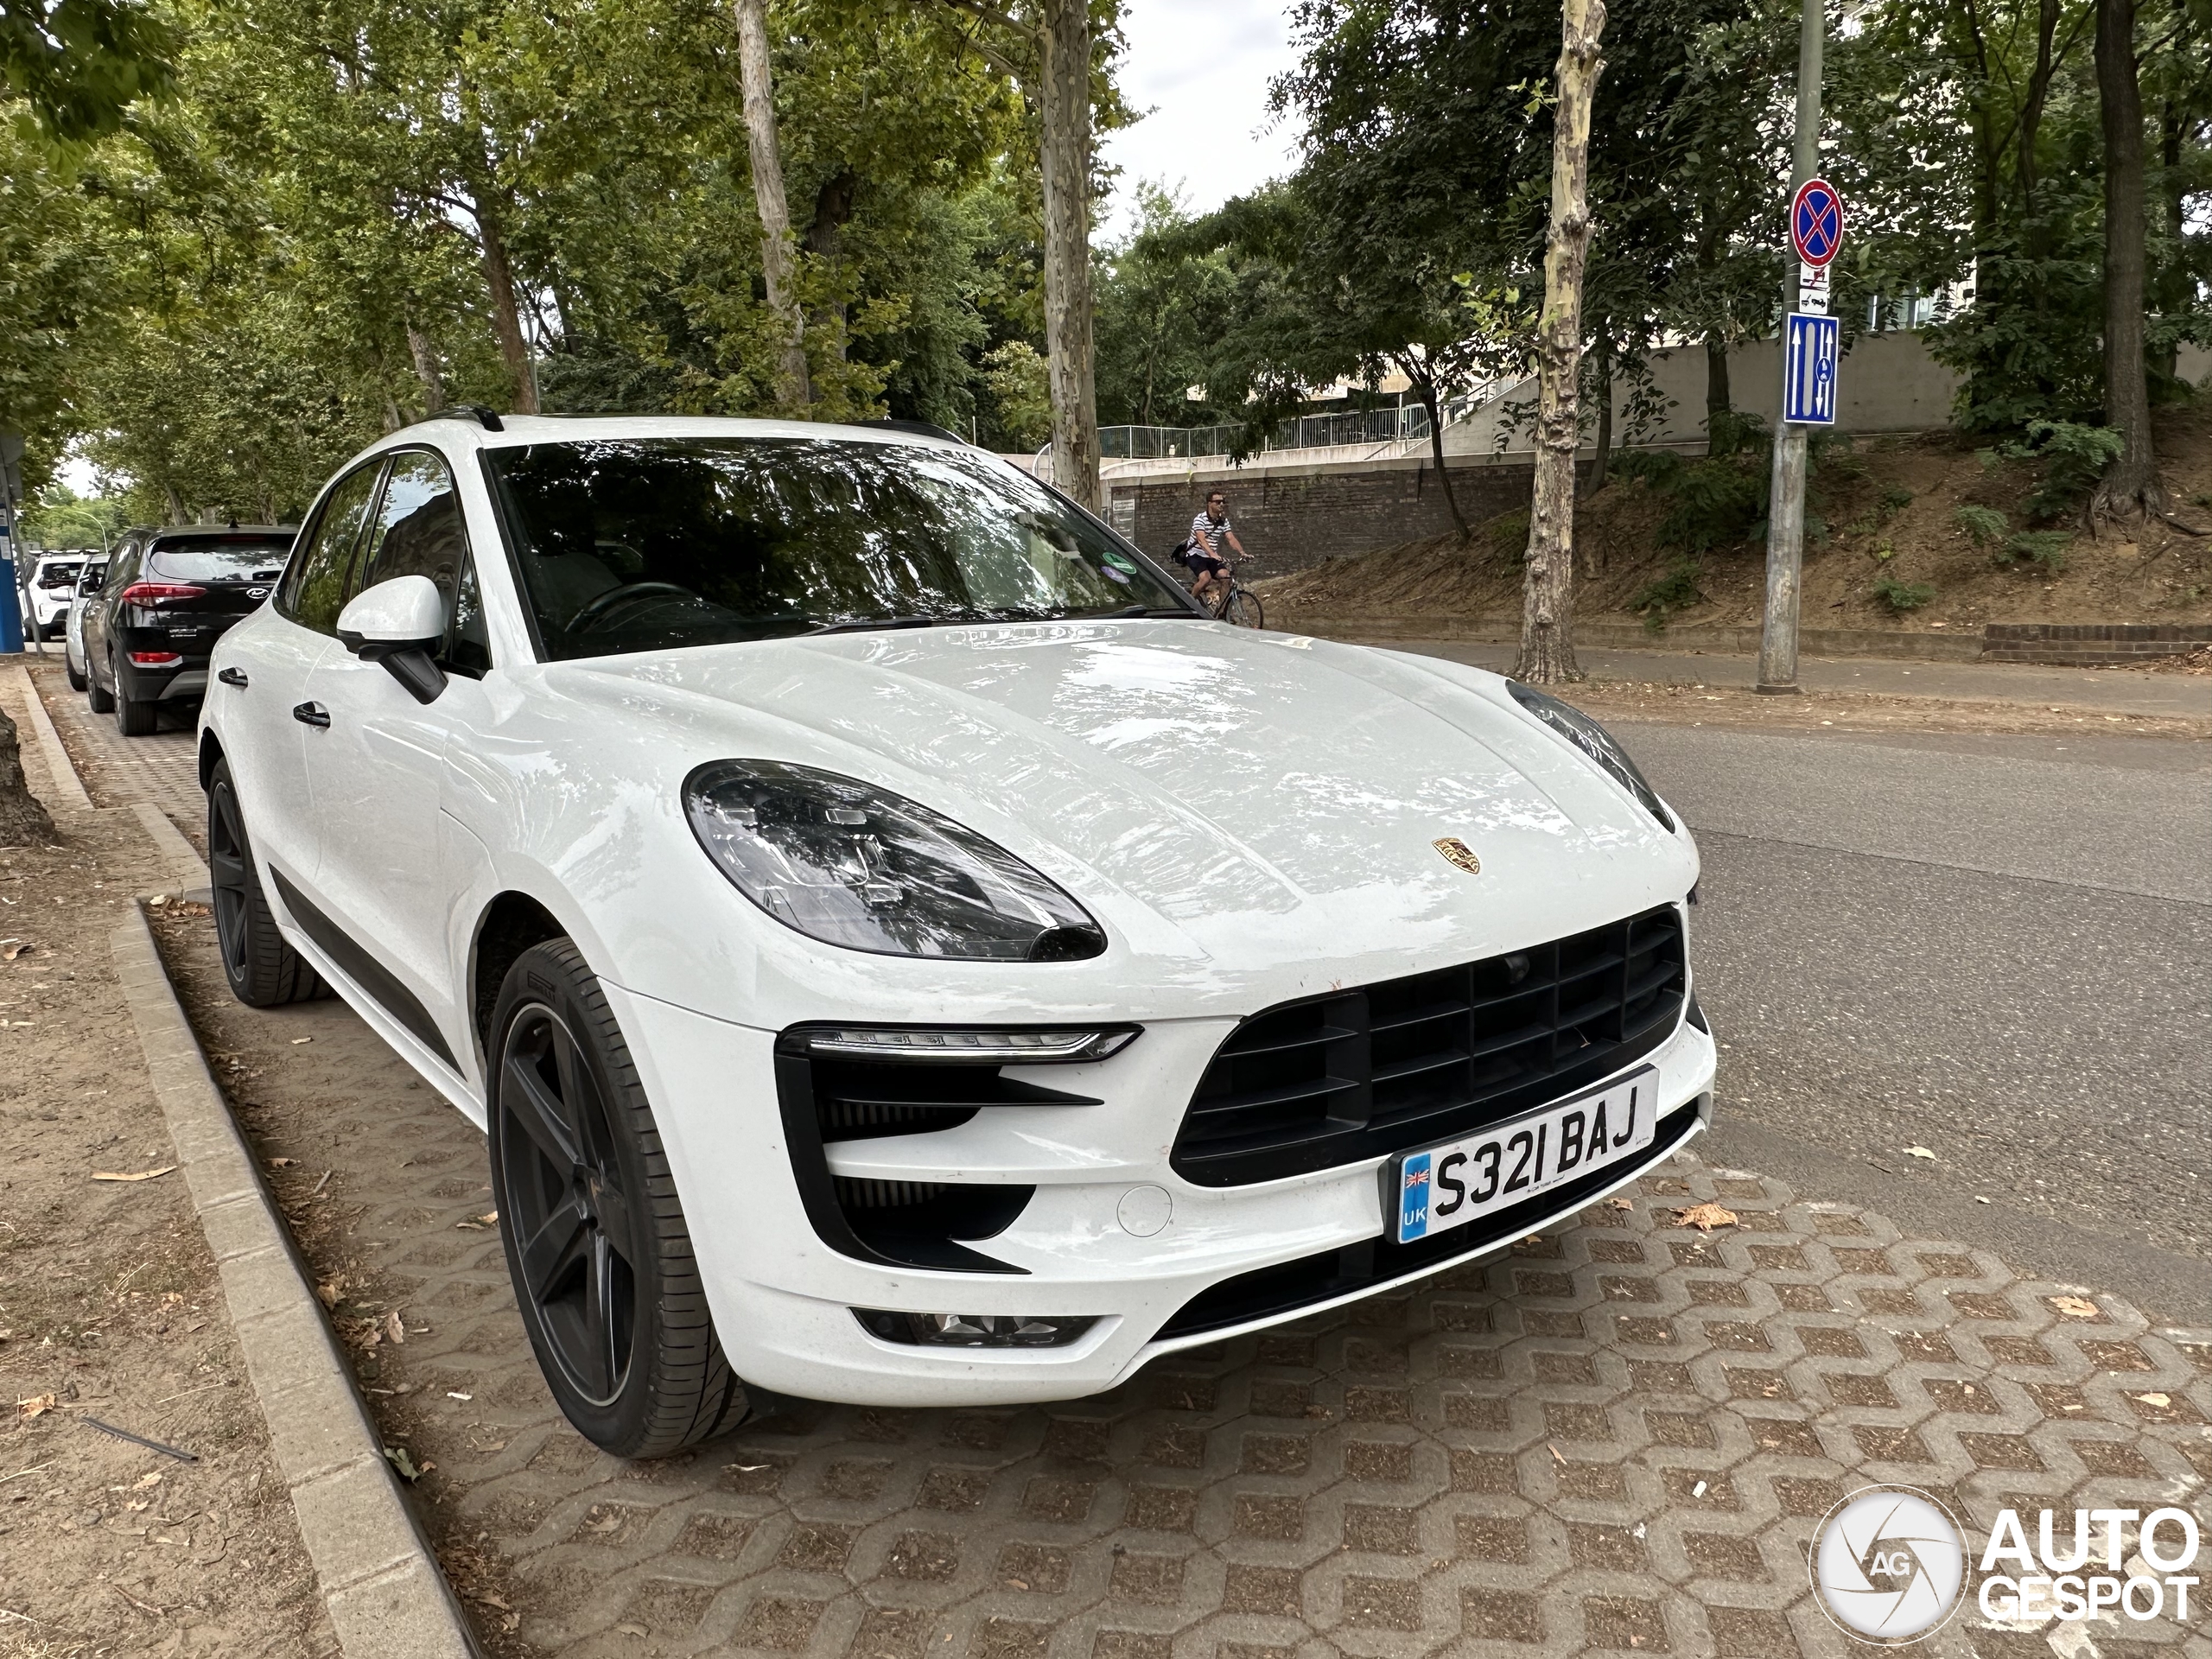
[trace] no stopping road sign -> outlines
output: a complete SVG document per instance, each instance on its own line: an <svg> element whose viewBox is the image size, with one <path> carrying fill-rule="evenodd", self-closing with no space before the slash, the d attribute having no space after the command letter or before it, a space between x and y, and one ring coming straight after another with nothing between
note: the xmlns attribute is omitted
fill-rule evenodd
<svg viewBox="0 0 2212 1659"><path fill-rule="evenodd" d="M1799 187L1793 199L1790 218L1791 239L1798 257L1806 264L1823 267L1833 260L1840 248L1843 226L1843 211L1840 193L1824 179L1814 178Z"/></svg>

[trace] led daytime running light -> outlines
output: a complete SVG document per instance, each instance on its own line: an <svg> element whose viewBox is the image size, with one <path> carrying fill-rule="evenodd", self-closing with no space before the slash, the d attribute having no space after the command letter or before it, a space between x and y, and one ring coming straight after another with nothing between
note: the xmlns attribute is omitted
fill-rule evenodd
<svg viewBox="0 0 2212 1659"><path fill-rule="evenodd" d="M809 1052L817 1056L957 1064L1042 1064L1099 1060L1119 1052L1139 1034L1136 1028L1045 1030L842 1027L809 1029L798 1034Z"/></svg>

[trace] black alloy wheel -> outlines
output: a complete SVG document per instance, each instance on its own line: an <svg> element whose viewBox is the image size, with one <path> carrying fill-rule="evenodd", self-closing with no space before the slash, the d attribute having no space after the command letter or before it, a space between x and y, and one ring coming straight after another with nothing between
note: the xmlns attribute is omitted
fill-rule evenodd
<svg viewBox="0 0 2212 1659"><path fill-rule="evenodd" d="M220 957L233 995L250 1007L271 1007L329 997L332 992L311 965L283 938L277 926L254 863L234 781L226 759L217 762L209 780L207 839L213 904Z"/></svg>
<svg viewBox="0 0 2212 1659"><path fill-rule="evenodd" d="M531 948L508 972L495 1009L488 1122L493 1182L505 1254L524 1323L550 1387L570 1421L586 1438L619 1457L666 1456L745 1421L747 1395L720 1349L661 1139L628 1051L597 982L575 946L564 938Z"/></svg>

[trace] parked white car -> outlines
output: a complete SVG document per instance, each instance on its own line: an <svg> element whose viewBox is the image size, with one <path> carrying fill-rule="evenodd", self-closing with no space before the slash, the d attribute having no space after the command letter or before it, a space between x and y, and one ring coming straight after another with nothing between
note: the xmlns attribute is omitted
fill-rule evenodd
<svg viewBox="0 0 2212 1659"><path fill-rule="evenodd" d="M624 1456L671 1452L779 1395L906 1406L1057 1400L1103 1391L1160 1354L1329 1307L1486 1253L1579 1211L1686 1143L1710 1118L1714 1047L1691 994L1686 938L1699 861L1688 835L1600 728L1543 695L1473 668L1206 620L1167 575L1098 521L993 455L909 430L707 420L443 418L389 435L326 489L273 600L219 641L200 738L221 950L235 991L263 1006L336 989L425 1077L487 1129L494 1198L525 1325L556 1396L582 1433Z"/></svg>
<svg viewBox="0 0 2212 1659"><path fill-rule="evenodd" d="M100 591L107 563L105 557L88 557L73 586L64 626L65 673L71 690L83 693L88 686L83 638L84 611L86 601Z"/></svg>
<svg viewBox="0 0 2212 1659"><path fill-rule="evenodd" d="M87 556L79 551L41 555L29 574L25 590L25 629L33 642L46 642L59 638Z"/></svg>

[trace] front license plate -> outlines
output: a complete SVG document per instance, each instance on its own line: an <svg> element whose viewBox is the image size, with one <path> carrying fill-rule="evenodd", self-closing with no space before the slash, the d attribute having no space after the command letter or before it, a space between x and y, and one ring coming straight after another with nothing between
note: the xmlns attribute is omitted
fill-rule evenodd
<svg viewBox="0 0 2212 1659"><path fill-rule="evenodd" d="M1648 1066L1594 1092L1437 1147L1402 1154L1395 1160L1391 1189L1398 1194L1395 1238L1402 1244L1470 1224L1481 1217L1506 1209L1558 1185L1630 1159L1652 1143L1656 1131L1656 1071Z"/></svg>

